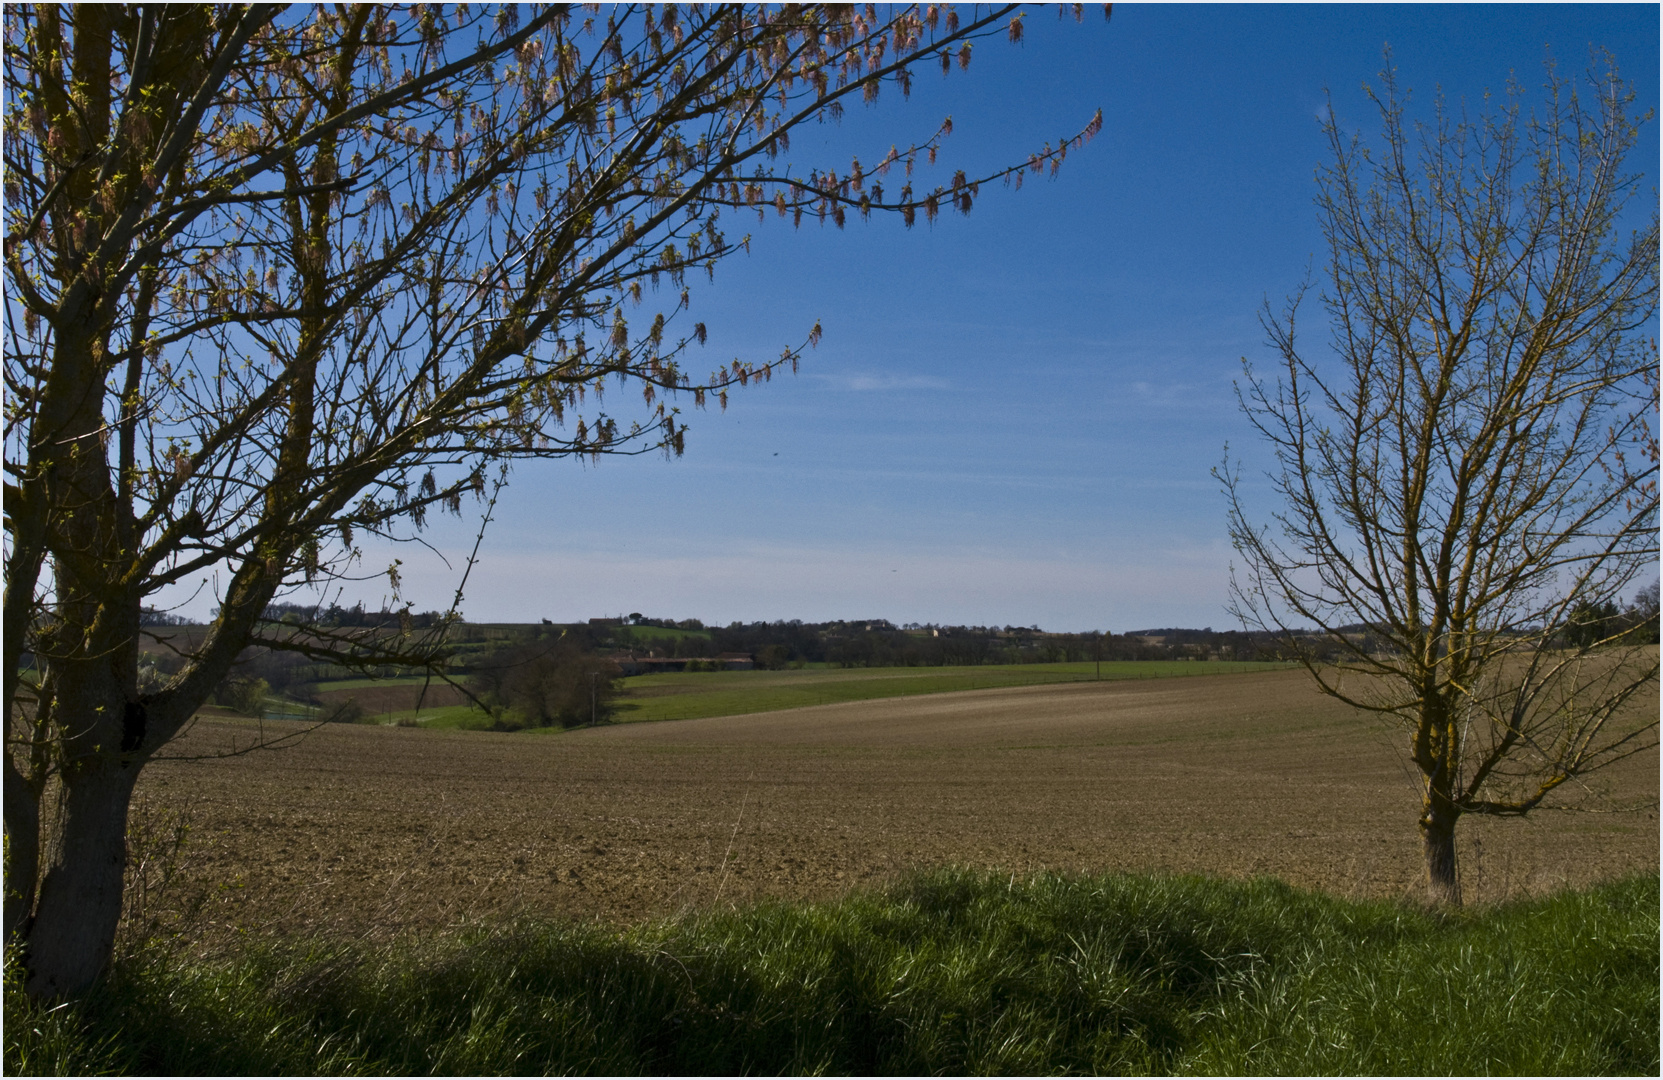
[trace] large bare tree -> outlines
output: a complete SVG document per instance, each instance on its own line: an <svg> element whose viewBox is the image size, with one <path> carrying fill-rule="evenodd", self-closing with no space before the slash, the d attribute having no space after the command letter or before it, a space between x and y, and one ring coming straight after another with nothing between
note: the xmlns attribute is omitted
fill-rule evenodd
<svg viewBox="0 0 1663 1080"><path fill-rule="evenodd" d="M350 572L362 536L401 534L487 490L491 469L518 458L682 450L681 399L701 404L797 363L801 345L694 377L686 365L705 328L686 324L688 281L746 244L724 228L731 216L843 222L847 215L967 213L983 184L1053 169L1100 124L988 175L920 183L952 125L857 160L796 165L788 152L794 130L967 64L977 39L1022 37L1016 9L688 6L592 7L151 5L8 5L6 12L5 792L7 949L26 963L30 993L51 997L84 989L106 963L121 907L126 811L139 770L186 723L250 643L346 662L438 662L437 641L381 632L354 636L280 626L262 618L274 596ZM202 632L175 639L185 662L165 683L140 685L141 610L158 591L213 570L224 576L217 618ZM625 396L626 420L602 410L603 388Z"/></svg>
<svg viewBox="0 0 1663 1080"><path fill-rule="evenodd" d="M1657 685L1657 650L1612 634L1566 635L1573 612L1611 602L1657 576L1657 211L1640 204L1637 230L1624 217L1643 189L1624 163L1638 136L1629 92L1608 63L1579 92L1548 68L1543 94L1529 113L1518 85L1478 117L1439 104L1430 125L1411 130L1390 71L1375 96L1383 136L1373 148L1326 120L1333 161L1319 173L1319 214L1329 253L1320 289L1330 340L1314 353L1294 333L1299 297L1263 320L1280 361L1270 378L1248 369L1239 390L1245 412L1276 456L1269 480L1281 506L1272 524L1257 524L1251 487L1228 467L1223 471L1232 540L1243 561L1234 578L1235 611L1250 626L1280 630L1327 694L1400 723L1422 786L1421 830L1431 900L1460 903L1454 829L1462 814L1517 815L1579 799L1588 773L1657 745L1656 703L1640 709L1634 696Z"/></svg>

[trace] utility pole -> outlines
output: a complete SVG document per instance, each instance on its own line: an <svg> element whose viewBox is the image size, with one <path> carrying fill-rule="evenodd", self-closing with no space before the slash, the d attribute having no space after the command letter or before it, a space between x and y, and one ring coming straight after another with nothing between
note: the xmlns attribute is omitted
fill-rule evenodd
<svg viewBox="0 0 1663 1080"><path fill-rule="evenodd" d="M596 726L597 722L597 699L596 684L595 680L599 677L600 672L589 672L591 687L591 726Z"/></svg>

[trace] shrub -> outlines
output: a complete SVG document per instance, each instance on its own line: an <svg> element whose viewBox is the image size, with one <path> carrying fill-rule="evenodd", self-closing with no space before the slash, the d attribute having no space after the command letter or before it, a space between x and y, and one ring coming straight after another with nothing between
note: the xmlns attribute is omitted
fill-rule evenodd
<svg viewBox="0 0 1663 1080"><path fill-rule="evenodd" d="M266 698L270 691L269 683L262 678L235 676L225 680L214 695L215 703L256 718L262 714Z"/></svg>
<svg viewBox="0 0 1663 1080"><path fill-rule="evenodd" d="M349 697L342 703L332 707L327 707L324 716L328 722L343 723L357 723L364 722L367 715L367 709L354 697Z"/></svg>
<svg viewBox="0 0 1663 1080"><path fill-rule="evenodd" d="M470 681L471 692L491 706L498 723L509 723L500 710L507 709L519 713L527 725L573 727L611 718L622 672L610 659L589 653L569 637L551 641L539 641L499 650L478 664Z"/></svg>

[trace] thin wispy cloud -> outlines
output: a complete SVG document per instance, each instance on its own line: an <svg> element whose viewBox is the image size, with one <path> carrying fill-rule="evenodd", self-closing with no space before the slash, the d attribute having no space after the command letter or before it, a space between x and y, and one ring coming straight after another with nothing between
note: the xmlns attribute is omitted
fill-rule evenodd
<svg viewBox="0 0 1663 1080"><path fill-rule="evenodd" d="M867 391L944 390L952 388L950 381L941 377L921 375L903 376L876 374L830 375L817 374L810 376L829 388L860 392Z"/></svg>

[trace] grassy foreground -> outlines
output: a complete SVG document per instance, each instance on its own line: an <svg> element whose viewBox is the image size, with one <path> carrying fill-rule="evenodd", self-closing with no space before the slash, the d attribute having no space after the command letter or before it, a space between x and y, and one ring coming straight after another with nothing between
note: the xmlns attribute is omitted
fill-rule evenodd
<svg viewBox="0 0 1663 1080"><path fill-rule="evenodd" d="M87 1003L43 1013L6 984L5 1065L7 1074L122 1072L177 1074L841 1073L1658 1074L1659 880L1641 877L1583 892L1445 917L1389 904L1348 902L1263 880L1241 883L1199 878L1011 876L951 870L917 876L885 891L818 905L776 905L708 913L623 930L530 922L391 947L309 942L253 945L234 960L184 963L157 952L127 958Z"/></svg>

